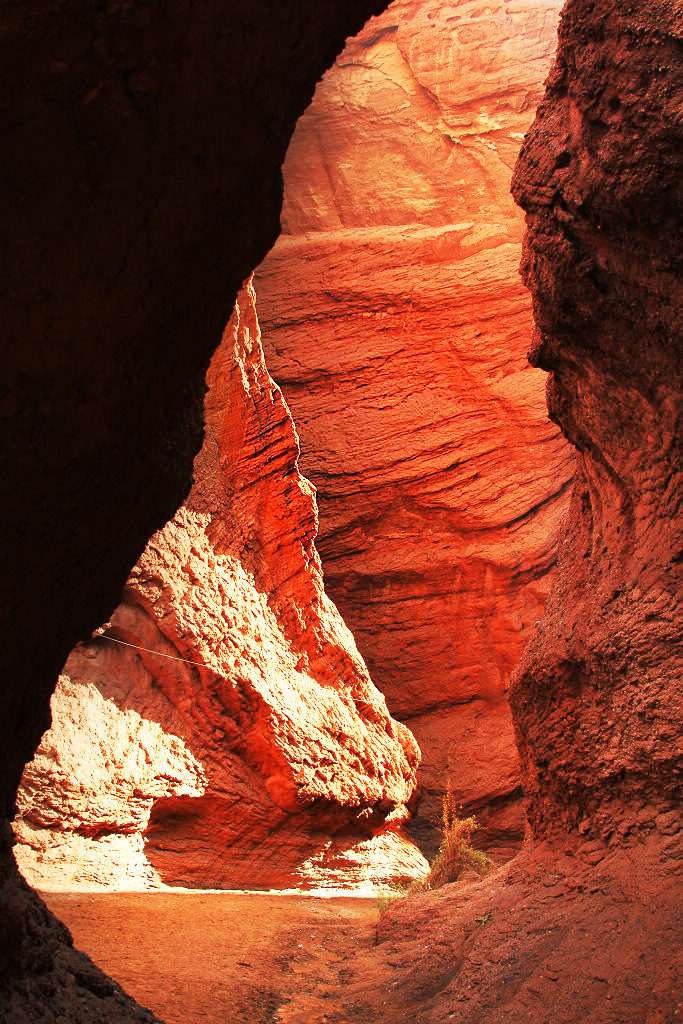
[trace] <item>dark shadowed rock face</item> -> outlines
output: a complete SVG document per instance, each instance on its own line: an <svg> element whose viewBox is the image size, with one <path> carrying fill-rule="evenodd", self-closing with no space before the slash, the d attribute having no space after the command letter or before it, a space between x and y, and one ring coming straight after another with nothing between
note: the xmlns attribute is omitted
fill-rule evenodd
<svg viewBox="0 0 683 1024"><path fill-rule="evenodd" d="M2 562L12 584L5 591L7 685L2 694L0 797L9 808L23 767L47 723L49 694L70 647L111 611L126 575L151 533L172 515L190 488L192 459L201 439L201 401L208 358L220 339L238 288L276 237L281 196L280 166L296 119L311 97L315 81L352 31L383 4L374 0L329 3L208 3L199 10L186 3L53 3L44 0L3 11L2 37L3 209L5 220L5 372L2 536L12 543Z"/></svg>
<svg viewBox="0 0 683 1024"><path fill-rule="evenodd" d="M0 1020L1 1024L33 1024L37 1022L73 1021L82 1024L98 1024L101 1020L111 1024L158 1024L156 1016L140 1007L82 953L73 948L71 936L66 927L53 916L12 866L6 866L9 842L6 838L0 847L6 859L0 883ZM3 830L9 832L9 826L4 822Z"/></svg>
<svg viewBox="0 0 683 1024"><path fill-rule="evenodd" d="M570 827L620 841L632 829L651 828L680 796L681 646L681 397L680 290L681 138L676 129L681 93L680 44L683 10L675 3L569 3L561 24L559 55L534 126L525 142L514 177L514 195L528 213L523 272L532 293L538 328L530 359L552 373L548 393L550 413L577 448L579 470L556 580L540 631L526 652L513 684L512 701L533 830L539 836Z"/></svg>
<svg viewBox="0 0 683 1024"><path fill-rule="evenodd" d="M2 473L4 497L0 530L7 583L3 590L4 679L0 687L0 802L10 814L21 772L49 721L49 696L69 649L112 611L128 572L152 532L174 513L189 489L192 460L200 441L204 374L240 285L276 238L281 194L280 166L296 119L310 99L317 78L368 16L382 7L381 0L352 0L189 4L182 0L157 0L147 4L41 0L3 7L0 40L3 238L4 370ZM15 878L6 843L0 859L0 918L14 902ZM29 951L39 939L29 937L17 960L49 976L51 958L35 961Z"/></svg>

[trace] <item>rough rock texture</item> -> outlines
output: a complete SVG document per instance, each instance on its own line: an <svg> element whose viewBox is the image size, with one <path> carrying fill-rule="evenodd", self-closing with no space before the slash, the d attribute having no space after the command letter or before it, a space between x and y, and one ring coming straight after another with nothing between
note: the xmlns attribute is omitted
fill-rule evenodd
<svg viewBox="0 0 683 1024"><path fill-rule="evenodd" d="M448 717L439 709L413 720L423 756L418 777L422 793L421 812L411 824L410 834L427 853L436 852L435 832L440 840L443 809L443 795L449 788L457 805L465 815L474 814L480 827L476 834L475 846L489 850L498 861L511 857L519 848L524 822L519 760L508 703L476 699L456 708Z"/></svg>
<svg viewBox="0 0 683 1024"><path fill-rule="evenodd" d="M253 20L253 33L241 33L237 6L203 4L201 30L191 34L177 19L197 20L201 13L180 3L158 7L47 2L3 8L3 114L13 129L4 148L17 172L11 182L13 229L6 234L13 286L22 290L12 318L12 361L5 367L15 400L6 403L14 460L2 469L6 492L20 511L1 532L13 545L4 561L18 612L13 629L6 629L0 743L3 795L11 805L24 760L32 753L47 716L47 698L68 649L103 618L152 526L160 524L183 493L192 450L169 425L180 412L183 386L203 373L211 336L220 329L225 282L234 292L271 227L276 202L254 200L255 221L246 233L229 213L230 194L249 206L257 182L271 181L280 154L273 154L329 51L370 5L325 3L273 4L269 22L257 3L239 11ZM542 640L557 669L550 677L533 650L518 680L514 707L532 796L531 820L538 831L594 827L591 812L609 806L628 824L633 794L659 807L668 800L676 715L671 578L675 566L665 556L680 525L678 441L659 448L671 426L680 349L671 329L681 173L677 112L681 8L668 0L571 0L562 38L562 55L542 119L522 165L518 188L531 200L532 268L545 359L554 362L553 409L580 444L586 468L617 465L611 480L635 484L618 506L602 475L579 491L589 500L567 536L569 550L592 522L596 548L560 582L573 606L550 604L550 630ZM540 1014L574 1022L576 1008L563 992L594 992L582 1021L623 1024L634 1006L647 1024L675 1018L681 982L672 969L680 940L680 923L665 906L672 851L662 850L665 832L681 845L679 807L653 822L663 841L633 835L613 859L634 864L626 890L618 866L585 879L589 898L580 903L573 933L593 934L600 954L617 954L628 927L628 947L614 974L619 1000L601 999L595 961L567 956L520 1000L520 1016L528 1021L531 996L539 995ZM134 1020L133 1007L106 1002L103 977L71 953L63 931L19 881L4 830L0 842L0 1018L5 1022ZM162 26L147 37L178 43L162 69L161 110L109 119L86 102L84 62L96 67L101 47L128 18L130 30L115 37L135 70L143 62L145 30L134 21L158 16ZM501 947L468 900L462 935L477 937L472 973L446 1011L465 1020L480 978L492 985L469 1019L500 1023L499 995L513 1008L520 988ZM424 919L408 906L422 953L432 951L441 983L455 941L425 943ZM533 912L516 955L527 964L545 939L540 914ZM620 577L627 587L597 617L602 585ZM545 798L533 778L546 782L548 762L570 783L565 797L551 781ZM121 268L109 243L129 238L132 272ZM579 643L588 673L573 675L573 693L563 665L575 663ZM121 73L122 106L135 111L127 88L141 79ZM76 68L67 88L62 72L71 39ZM557 153L554 171L549 162L561 137L580 159ZM576 619L576 645L567 631L584 601L588 615ZM584 183L585 196L577 207L571 180ZM617 913L602 917L608 887ZM622 516L629 544L623 549L616 519ZM620 717L600 716L603 696ZM255 134L238 131L251 112ZM561 915L557 938L568 937L566 915ZM546 888L539 875L531 882L534 895ZM560 703L568 728L555 727ZM106 188L122 177L130 191ZM202 237L190 253L178 243ZM140 126L140 146L125 146ZM584 306L589 286L597 314ZM170 180L181 203L168 201ZM641 877L648 883L634 910ZM542 900L558 900L550 885Z"/></svg>
<svg viewBox="0 0 683 1024"><path fill-rule="evenodd" d="M317 88L313 103L298 123L284 166L283 234L257 273L257 298L268 365L290 403L302 444L302 468L317 486L321 524L319 542L328 591L338 605L393 713L412 728L423 752L421 803L414 833L431 852L447 779L468 812L476 811L487 826L483 841L507 849L523 832L517 758L506 695L509 677L543 608L555 557L555 540L572 470L568 446L546 414L544 374L529 367L525 357L532 326L529 296L517 275L523 218L508 193L512 167L524 132L529 126L554 49L560 3L398 1L351 41Z"/></svg>
<svg viewBox="0 0 683 1024"><path fill-rule="evenodd" d="M344 960L342 1004L327 1016L331 1024L363 1024L370 1019L386 1024L445 1024L529 1024L544 1021L569 1024L675 1024L683 1010L680 941L683 924L680 867L671 859L677 848L677 822L674 815L667 825L668 835L652 836L626 849L605 850L599 843L585 844L566 839L559 845L541 844L524 852L488 879L459 883L419 897L393 901L380 919L375 947L352 953ZM324 999L320 999L320 1017L325 1012Z"/></svg>
<svg viewBox="0 0 683 1024"><path fill-rule="evenodd" d="M10 809L23 767L47 725L49 695L70 649L112 610L128 572L155 528L168 521L188 492L193 457L201 441L201 403L208 360L219 341L239 287L276 238L281 197L281 165L296 119L311 97L316 79L366 17L383 5L377 0L334 0L330 3L208 3L199 11L180 0L134 4L39 1L3 9L2 36L3 207L7 274L2 276L7 350L2 473L8 502L3 504L2 536L10 541L2 561L9 578L24 582L5 591L7 687L0 734L9 770L0 778L2 804ZM41 615L35 616L36 593L41 594Z"/></svg>
<svg viewBox="0 0 683 1024"><path fill-rule="evenodd" d="M159 724L143 718L133 709L123 710L91 683L79 683L62 674L51 701L53 724L43 737L35 756L25 769L17 798L18 812L13 827L17 842L15 856L24 877L43 892L56 888L65 891L103 887L128 890L160 884L160 879L145 857L143 838L154 802L162 798L204 795L207 780L201 767L180 738L164 732Z"/></svg>
<svg viewBox="0 0 683 1024"><path fill-rule="evenodd" d="M189 489L192 459L201 441L201 405L206 367L229 316L236 291L276 238L281 194L280 166L296 119L310 99L317 78L382 0L208 2L199 6L180 0L153 0L147 3L34 0L31 4L3 5L0 21L0 120L3 130L0 206L3 219L3 344L1 560L7 581L2 594L3 680L0 684L0 807L10 815L21 773L49 722L49 698L69 650L110 614L130 569L152 533L174 513ZM36 940L29 937L16 947L14 963L30 969L22 984L27 1006L39 978L48 979L51 959L35 960ZM0 917L13 913L16 874L4 839L0 851ZM18 982L12 975L0 983L3 1000ZM72 1019L88 1019L73 999ZM53 1020L59 1012L56 1000L42 1019Z"/></svg>
<svg viewBox="0 0 683 1024"><path fill-rule="evenodd" d="M163 882L214 888L386 882L422 874L427 863L401 832L415 785L419 751L407 728L389 718L384 699L372 684L350 634L323 589L322 569L314 546L318 518L312 488L297 469L298 441L286 403L265 369L252 287L248 285L238 298L235 311L208 372L204 444L195 461L193 489L173 520L153 537L135 567L102 639L75 648L64 669L69 678L53 708L55 727L46 734L20 790L20 836L30 847L17 858L30 882L64 889L63 859L72 884L144 884L156 871ZM50 841L64 852L53 859L47 850L42 873L35 862ZM64 718L66 695L73 713Z"/></svg>
<svg viewBox="0 0 683 1024"><path fill-rule="evenodd" d="M550 412L577 449L578 471L555 583L542 624L515 677L512 700L532 829L539 837L572 827L620 842L629 830L651 830L672 807L681 808L682 561L683 557L681 390L683 363L680 278L683 147L680 128L682 11L680 5L664 2L591 5L570 3L562 22L561 47L543 103L521 153L514 179L515 196L528 212L523 273L532 292L538 328L530 359L551 372L548 394Z"/></svg>

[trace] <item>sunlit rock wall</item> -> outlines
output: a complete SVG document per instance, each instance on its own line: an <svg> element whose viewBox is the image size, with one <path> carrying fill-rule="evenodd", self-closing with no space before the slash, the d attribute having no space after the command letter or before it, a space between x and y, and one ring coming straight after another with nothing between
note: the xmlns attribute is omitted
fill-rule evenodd
<svg viewBox="0 0 683 1024"><path fill-rule="evenodd" d="M510 674L544 607L556 554L556 532L566 504L572 468L568 446L546 415L544 375L525 361L532 332L530 301L518 274L523 223L509 193L513 163L541 95L555 45L560 2L478 3L399 0L351 41L318 87L314 101L298 125L284 166L283 235L256 274L257 297L268 367L288 398L301 439L303 470L316 485L321 520L319 542L328 591L339 607L394 715L409 723L422 748L422 799L415 830L431 848L447 781L466 810L475 810L487 827L486 843L507 849L522 833L519 769L506 694Z"/></svg>
<svg viewBox="0 0 683 1024"><path fill-rule="evenodd" d="M69 891L101 887L128 890L158 885L160 879L145 857L143 836L155 800L172 796L202 796L207 784L202 767L189 752L184 742L135 710L122 707L92 683L78 680L62 674L52 698L53 723L23 774L14 829L18 842L16 852L24 875L42 891L57 888ZM81 680L89 678L86 667Z"/></svg>
<svg viewBox="0 0 683 1024"><path fill-rule="evenodd" d="M204 445L195 462L195 483L185 504L167 526L153 536L129 578L122 601L101 636L78 646L67 662L53 708L55 722L25 773L19 799L18 860L30 880L44 888L104 886L135 887L164 882L205 887L271 886L379 882L420 874L425 862L403 833L420 753L407 728L391 719L339 614L325 595L316 546L317 512L312 488L297 469L298 441L287 406L264 366L252 287L246 287L209 371Z"/></svg>

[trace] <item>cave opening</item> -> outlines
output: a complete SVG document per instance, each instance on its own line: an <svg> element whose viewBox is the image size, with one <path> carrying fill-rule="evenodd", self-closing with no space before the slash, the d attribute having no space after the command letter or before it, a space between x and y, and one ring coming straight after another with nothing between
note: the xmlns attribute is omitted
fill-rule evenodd
<svg viewBox="0 0 683 1024"><path fill-rule="evenodd" d="M201 1020L209 989L214 1013L226 1000L245 1022L286 1006L310 1014L309 996L294 996L271 966L282 952L323 965L344 948L349 928L361 949L376 919L375 893L422 876L442 840L442 805L448 789L462 817L478 816L478 844L502 864L519 850L525 832L519 766L507 697L509 677L543 606L552 574L555 538L572 474L567 444L547 416L543 374L525 363L532 313L517 271L523 221L508 192L518 145L533 116L554 49L560 0L519 6L510 22L504 5L480 13L467 6L399 0L348 43L298 123L284 166L283 234L242 292L208 376L205 444L195 462L195 486L172 522L149 541L109 622L70 654L52 701L53 724L23 776L16 827L18 865L97 963L168 1020ZM290 887L357 896L322 902L255 894ZM212 949L228 928L234 964L217 966ZM245 984L244 968L257 963L266 981ZM324 715L334 721L338 736L322 740ZM186 983L169 982L168 965L185 973ZM413 734L421 751L416 795ZM343 692L311 712L330 687ZM340 771L350 799L335 785ZM326 592L342 614L325 608Z"/></svg>
<svg viewBox="0 0 683 1024"><path fill-rule="evenodd" d="M164 884L211 888L386 884L419 876L439 849L443 797L448 788L463 815L477 814L481 845L501 863L520 849L524 828L518 758L507 699L509 676L542 609L552 573L557 525L565 507L571 472L568 445L546 415L543 373L528 366L525 354L532 326L529 298L517 273L523 221L508 192L519 143L532 118L555 46L559 0L494 10L398 0L348 43L297 126L285 163L282 235L241 295L208 378L205 445L195 463L195 487L174 520L150 540L108 625L71 653L53 700L53 725L23 777L16 828L18 863L39 889L135 889ZM415 798L415 742L389 718L372 681L418 742L422 760ZM326 588L345 620L328 611L315 545L322 557ZM332 683L343 691L310 714ZM321 740L325 715L335 722L336 735Z"/></svg>

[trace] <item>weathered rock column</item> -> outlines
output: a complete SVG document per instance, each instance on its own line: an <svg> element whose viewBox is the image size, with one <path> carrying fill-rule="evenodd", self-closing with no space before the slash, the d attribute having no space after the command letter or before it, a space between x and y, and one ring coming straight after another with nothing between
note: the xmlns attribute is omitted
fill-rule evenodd
<svg viewBox="0 0 683 1024"><path fill-rule="evenodd" d="M20 791L19 863L41 888L93 884L131 887L160 881L209 888L276 887L387 882L421 875L427 864L403 832L414 787L420 751L406 727L392 720L336 608L326 596L316 547L317 513L313 489L298 469L298 440L287 405L265 366L251 283L242 292L207 377L204 444L195 461L193 488L176 516L153 536L128 579L123 597L102 637L78 646L67 661L57 709L68 715L47 733Z"/></svg>
<svg viewBox="0 0 683 1024"><path fill-rule="evenodd" d="M551 415L575 446L579 468L556 577L542 624L514 677L512 703L533 832L540 837L571 827L621 843L628 832L670 827L673 807L680 815L682 697L680 683L683 658L680 637L682 609L681 563L683 550L681 409L682 356L680 279L682 147L678 126L683 80L680 52L683 21L680 5L666 2L595 4L571 0L562 18L559 51L546 94L521 153L514 177L514 195L528 213L523 275L532 292L537 330L531 361L551 372L548 394Z"/></svg>

